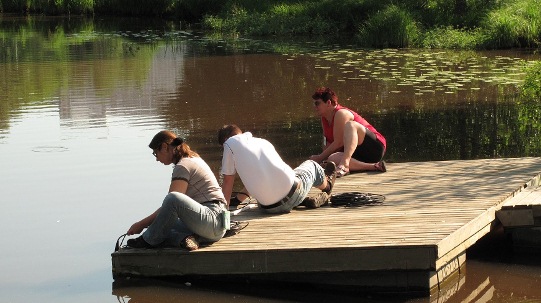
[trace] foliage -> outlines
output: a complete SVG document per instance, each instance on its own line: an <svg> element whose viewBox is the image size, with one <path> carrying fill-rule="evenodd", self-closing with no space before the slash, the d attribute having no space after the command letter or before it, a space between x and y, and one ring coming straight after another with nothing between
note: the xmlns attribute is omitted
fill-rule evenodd
<svg viewBox="0 0 541 303"><path fill-rule="evenodd" d="M6 12L55 14L96 14L103 15L164 17L203 26L207 30L226 35L263 36L275 35L282 36L324 36L328 37L355 36L362 45L372 47L420 47L486 49L520 47L541 47L541 0L367 0L268 0L264 1L242 0L0 0L0 10Z"/></svg>
<svg viewBox="0 0 541 303"><path fill-rule="evenodd" d="M527 67L526 68L526 76L524 82L522 86L522 96L527 100L535 101L540 102L541 100L541 61L538 61L533 64Z"/></svg>
<svg viewBox="0 0 541 303"><path fill-rule="evenodd" d="M491 39L485 47L492 48L529 47L539 46L541 41L541 0L515 0L500 9L490 12L487 17L481 25L487 32Z"/></svg>
<svg viewBox="0 0 541 303"><path fill-rule="evenodd" d="M406 47L414 45L420 36L420 30L410 13L403 9L395 5L390 5L383 10L378 12L367 20L361 27L358 34L358 38L361 43L367 46L380 47Z"/></svg>
<svg viewBox="0 0 541 303"><path fill-rule="evenodd" d="M219 31L261 36L270 35L322 34L337 31L333 24L325 21L321 15L317 13L317 5L302 5L298 3L288 4L281 3L270 7L268 11L259 12L255 11L250 11L243 7L235 5L230 7L225 17L211 16L206 16L203 21L205 28Z"/></svg>
<svg viewBox="0 0 541 303"><path fill-rule="evenodd" d="M95 0L0 0L0 11L8 12L27 13L41 13L50 15L69 14L88 14L93 12L95 3Z"/></svg>
<svg viewBox="0 0 541 303"><path fill-rule="evenodd" d="M432 29L426 32L420 44L423 48L440 48L463 49L476 49L485 43L484 41L489 38L479 29L470 30L458 29L448 26L449 27L440 27Z"/></svg>

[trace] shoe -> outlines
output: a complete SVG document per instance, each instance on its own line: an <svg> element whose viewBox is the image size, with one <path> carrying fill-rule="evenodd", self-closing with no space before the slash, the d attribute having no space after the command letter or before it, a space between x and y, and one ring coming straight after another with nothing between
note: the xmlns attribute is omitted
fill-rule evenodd
<svg viewBox="0 0 541 303"><path fill-rule="evenodd" d="M332 161L326 161L324 165L324 172L326 176L331 176L336 170L336 164Z"/></svg>
<svg viewBox="0 0 541 303"><path fill-rule="evenodd" d="M328 204L330 196L326 193L324 192L320 192L316 197L312 197L308 196L305 198L301 204L309 208L313 209L318 208L327 204Z"/></svg>
<svg viewBox="0 0 541 303"><path fill-rule="evenodd" d="M196 238L195 235L190 235L183 239L180 244L181 247L189 251L193 251L199 249L199 243Z"/></svg>
<svg viewBox="0 0 541 303"><path fill-rule="evenodd" d="M377 171L384 172L386 172L386 165L385 161L379 161L379 162L374 164L374 168L375 167Z"/></svg>
<svg viewBox="0 0 541 303"><path fill-rule="evenodd" d="M322 191L326 193L326 194L330 195L332 191L337 175L336 170L336 166L334 162L330 161L326 164L324 171L326 176L328 187L329 188Z"/></svg>
<svg viewBox="0 0 541 303"><path fill-rule="evenodd" d="M242 192L238 192L238 193L234 193L236 194L232 196L230 200L229 206L233 207L234 206L238 206L245 203L244 202L248 199L249 201L250 196L246 193ZM247 197L243 200L240 200L238 197L239 194L242 195L243 195Z"/></svg>
<svg viewBox="0 0 541 303"><path fill-rule="evenodd" d="M126 243L127 246L133 248L153 248L153 246L148 243L144 240L142 235L138 237L133 239L129 239Z"/></svg>

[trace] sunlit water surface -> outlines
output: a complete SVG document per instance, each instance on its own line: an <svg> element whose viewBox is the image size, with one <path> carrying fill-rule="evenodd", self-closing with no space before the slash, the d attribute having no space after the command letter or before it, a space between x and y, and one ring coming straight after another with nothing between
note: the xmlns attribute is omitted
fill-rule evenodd
<svg viewBox="0 0 541 303"><path fill-rule="evenodd" d="M379 296L315 290L309 287L247 285L240 281L227 286L196 281L167 282L153 281L113 282L110 257L116 238L133 223L156 209L168 189L171 168L155 162L147 145L154 134L163 129L170 129L185 137L187 142L218 172L222 151L216 142L216 131L221 125L232 122L274 143L286 161L294 166L319 150L321 139L319 121L314 115L310 95L317 86L329 86L336 90L343 104L357 110L368 119L387 137L389 147L386 160L394 162L533 156L541 155L539 104L518 104L516 95L524 77L523 67L540 57L525 51L472 52L421 50L363 50L353 46L307 42L259 41L243 40L230 42L202 37L177 28L121 26L115 23L37 19L33 22L0 16L2 34L0 64L0 218L4 227L2 242L0 288L1 302L171 302L175 301L222 302L348 301L383 302L511 302L540 300L541 269L538 264L506 263L499 260L470 259L455 290L426 298L412 299L406 296Z"/></svg>

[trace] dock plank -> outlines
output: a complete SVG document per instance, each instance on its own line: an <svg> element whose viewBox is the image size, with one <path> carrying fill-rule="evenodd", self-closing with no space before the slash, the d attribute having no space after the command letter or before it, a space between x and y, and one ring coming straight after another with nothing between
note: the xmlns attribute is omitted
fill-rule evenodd
<svg viewBox="0 0 541 303"><path fill-rule="evenodd" d="M153 255L143 250L125 249L112 254L114 274L127 274L175 275L266 274L297 275L305 273L335 273L356 272L350 279L359 283L379 283L383 285L407 288L432 288L458 269L465 260L465 250L490 231L495 223L496 213L506 201L521 195L524 189L539 181L541 158L519 158L397 163L388 163L386 173L367 172L352 174L337 180L333 192L337 193L354 191L384 195L386 199L382 205L345 208L327 206L312 210L299 207L288 214L276 215L264 214L257 209L243 211L231 220L249 221L249 225L238 234L194 252L186 252L173 249L151 250L157 252ZM367 277L377 271L381 272L393 281L359 278L360 273ZM318 193L315 189L310 194Z"/></svg>
<svg viewBox="0 0 541 303"><path fill-rule="evenodd" d="M539 178L534 178L529 186L528 185L521 191L517 193L503 204L500 210L495 213L505 228L522 227L526 227L541 226L541 187L539 184Z"/></svg>

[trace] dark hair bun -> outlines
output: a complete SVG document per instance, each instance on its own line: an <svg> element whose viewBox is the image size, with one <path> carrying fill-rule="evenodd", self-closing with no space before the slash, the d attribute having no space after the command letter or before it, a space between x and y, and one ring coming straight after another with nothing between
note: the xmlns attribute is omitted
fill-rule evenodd
<svg viewBox="0 0 541 303"><path fill-rule="evenodd" d="M174 139L173 140L171 143L172 146L178 146L180 145L185 141L181 138L178 137Z"/></svg>

